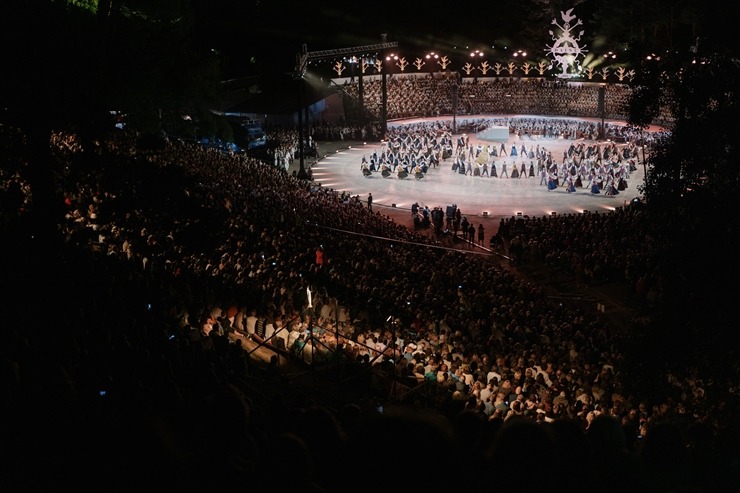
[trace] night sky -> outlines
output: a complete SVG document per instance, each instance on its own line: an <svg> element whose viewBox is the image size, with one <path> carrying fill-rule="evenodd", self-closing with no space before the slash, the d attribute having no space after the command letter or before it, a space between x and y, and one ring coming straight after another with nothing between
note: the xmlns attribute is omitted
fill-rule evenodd
<svg viewBox="0 0 740 493"><path fill-rule="evenodd" d="M291 70L295 63L295 58L304 42L309 52L370 45L381 43L381 34L387 34L387 41L397 42L400 50L414 53L414 57L428 50L449 53L457 50L461 53L474 49L508 45L515 36L520 21L512 15L501 15L507 10L518 14L521 10L521 3L508 1L477 7L475 13L466 8L464 12L434 4L422 11L416 2L402 2L378 1L371 4L331 0L321 2L251 1L218 0L213 2L198 0L198 42L212 45L231 61L225 70L238 70L235 66L258 64L276 70ZM476 28L476 17L489 19ZM450 16L460 17L460 22L451 22Z"/></svg>

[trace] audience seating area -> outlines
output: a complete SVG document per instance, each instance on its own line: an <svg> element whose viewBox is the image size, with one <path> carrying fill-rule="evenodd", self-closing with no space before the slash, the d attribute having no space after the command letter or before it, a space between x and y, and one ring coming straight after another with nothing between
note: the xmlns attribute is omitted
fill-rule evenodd
<svg viewBox="0 0 740 493"><path fill-rule="evenodd" d="M130 488L233 491L272 486L318 492L365 491L404 485L435 491L452 488L638 491L731 491L737 480L736 375L714 375L709 367L673 368L648 376L635 367L629 327L613 327L597 313L550 299L542 288L488 257L445 248L433 237L411 231L354 198L289 174L278 162L202 148L171 138L158 149L142 149L137 134L121 133L84 152L74 133L54 132L49 169L31 172L22 130L0 125L3 248L1 257L6 286L2 350L2 469L9 491L48 490L68 486L97 491L122 491ZM618 208L612 213L504 220L499 229L512 256L623 283L626 297L646 310L664 293L659 258L671 210L662 224L638 205ZM492 101L486 110L505 113L594 115L592 89L542 82L479 82L461 85L461 98ZM441 114L450 111L448 82L392 77L388 115L393 118ZM377 125L312 124L310 134L316 142L377 134ZM271 129L271 151L293 160L297 134L293 130ZM607 86L609 116L618 116L626 88ZM319 380L342 381L342 393L320 401ZM275 357L250 358L255 347L270 347ZM377 87L365 86L366 99L377 104ZM645 348L645 358L660 358L653 348Z"/></svg>
<svg viewBox="0 0 740 493"><path fill-rule="evenodd" d="M482 114L570 116L626 120L631 89L627 84L603 84L592 82L549 81L542 78L488 77L459 81L452 77L441 77L430 75L423 77L395 74L386 77L387 95L387 116L388 120L449 115L477 115ZM377 77L363 80L363 103L366 112L376 118L382 116L382 79ZM346 104L360 105L359 80L342 84L343 93L350 95ZM669 127L673 118L664 110L654 124ZM599 88L604 90L603 112L599 105ZM457 105L452 103L457 93Z"/></svg>

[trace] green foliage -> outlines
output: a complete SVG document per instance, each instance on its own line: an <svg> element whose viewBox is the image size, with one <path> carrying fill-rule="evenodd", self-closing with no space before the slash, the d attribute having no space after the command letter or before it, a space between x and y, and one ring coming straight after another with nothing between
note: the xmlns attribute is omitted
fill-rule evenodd
<svg viewBox="0 0 740 493"><path fill-rule="evenodd" d="M98 12L98 4L99 4L98 0L66 0L70 6L84 10L94 14Z"/></svg>
<svg viewBox="0 0 740 493"><path fill-rule="evenodd" d="M697 26L697 32L703 33L696 50L685 50L662 56L660 60L639 60L640 70L631 104L630 122L638 126L645 126L667 108L674 120L671 139L650 153L645 190L656 231L664 246L652 261L659 273L664 295L656 302L653 322L650 327L651 343L659 343L669 338L676 342L664 361L675 366L707 358L720 364L727 359L724 354L734 341L734 291L723 287L734 285L740 264L737 258L735 239L739 217L732 213L740 178L740 159L737 152L740 139L740 116L737 87L740 82L740 66L737 47L720 41L726 41L726 32L713 37L716 27L728 22L704 16L702 11L692 13L694 18L712 22Z"/></svg>
<svg viewBox="0 0 740 493"><path fill-rule="evenodd" d="M666 148L657 150L651 159L648 173L650 200L674 202L689 193L699 193L717 199L736 190L738 183L737 147L739 138L737 88L740 81L740 67L735 60L715 54L696 57L702 62L694 63L694 57L683 57L656 63L655 67L644 70L640 83L635 89L630 116L632 124L643 126L656 118L662 106L669 109L675 121L672 131L673 137Z"/></svg>

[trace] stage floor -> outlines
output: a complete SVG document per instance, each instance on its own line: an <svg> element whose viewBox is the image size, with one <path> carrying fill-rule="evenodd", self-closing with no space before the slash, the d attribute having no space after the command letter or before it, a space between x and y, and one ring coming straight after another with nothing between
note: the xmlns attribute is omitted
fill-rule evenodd
<svg viewBox="0 0 740 493"><path fill-rule="evenodd" d="M564 187L549 191L545 185L540 185L540 177L500 178L502 164L505 160L510 177L513 162L520 166L523 159L503 156L494 159L500 177L473 176L451 171L453 158L443 160L437 168L430 168L423 179L418 180L411 176L401 180L394 176L383 178L378 171L366 177L361 173L362 156L369 158L373 151L381 151L381 143L354 142L349 149L350 142L332 144L319 142L319 160L310 164L314 180L323 186L357 195L365 204L368 194L372 192L374 210L390 216L401 224L413 225L410 210L413 202L423 206L443 208L455 204L468 219L476 225L483 222L488 237L496 232L501 219L519 215L531 217L559 214L603 213L628 204L641 194L638 189L644 182L644 170L641 163L630 175L627 188L615 196L593 195L586 187L569 194ZM576 140L559 138L521 138L510 134L506 147L507 153L515 142L518 149L523 142L527 149L538 145L551 152L557 162L562 163L563 152ZM470 135L470 143L487 145L491 142L477 139L475 135ZM465 118L502 118L496 116L486 115ZM296 158L290 170L299 168L299 163ZM529 169L529 159L525 159L527 170ZM417 118L406 122L424 121ZM521 115L521 117L544 118L531 116Z"/></svg>

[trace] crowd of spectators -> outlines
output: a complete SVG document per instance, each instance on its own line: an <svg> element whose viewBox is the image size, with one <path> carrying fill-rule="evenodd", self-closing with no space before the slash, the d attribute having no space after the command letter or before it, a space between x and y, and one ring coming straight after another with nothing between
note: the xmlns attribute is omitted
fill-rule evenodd
<svg viewBox="0 0 740 493"><path fill-rule="evenodd" d="M671 491L722 489L736 457L733 411L736 377L709 374L699 366L646 376L629 367L629 328L611 326L604 318L579 306L552 302L541 288L487 257L446 248L430 236L409 231L355 197L288 174L283 165L172 140L155 149L143 149L134 135L124 134L85 151L74 134L55 133L51 143L56 171L59 250L37 265L29 254L38 250L22 225L32 217L38 197L31 191L21 132L1 126L6 158L2 171L4 267L15 288L6 300L3 359L4 467L26 487L47 486L82 475L78 463L116 480L95 489L118 492L153 476L149 486L191 488L220 486L232 490L284 482L313 491L371 490L386 480L356 480L357 466L399 467L421 475L439 452L451 469L416 480L423 487L492 487L491 480L476 473L478 466L497 477L496 488L524 486L535 479L571 489L571 475L583 477L576 489ZM556 270L584 276L584 283L602 276L622 280L628 295L649 303L661 294L660 231L646 221L643 208L630 206L605 214L503 220L499 230L518 263L544 258ZM247 356L246 340L283 348L311 366L354 363L374 377L355 382L351 396L371 396L373 408L351 401L333 410L287 383L274 359L264 369ZM289 147L296 141L289 131L278 138Z"/></svg>
<svg viewBox="0 0 740 493"><path fill-rule="evenodd" d="M613 120L626 120L629 100L632 90L628 84L607 84L555 81L538 78L501 77L468 79L460 80L451 75L439 76L429 74L422 77L410 74L394 74L388 76L386 82L387 118L391 120L419 117L435 117L454 114L461 115L496 114L509 115L533 115L602 118ZM375 77L363 81L363 96L362 105L368 113L380 119L383 100L382 79ZM348 81L342 86L344 91L355 104L360 105L359 81ZM654 123L658 125L670 126L672 119L665 109ZM602 100L599 93L603 87L604 95Z"/></svg>

